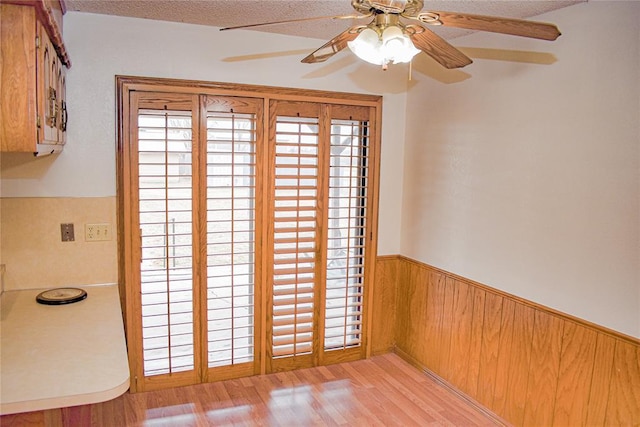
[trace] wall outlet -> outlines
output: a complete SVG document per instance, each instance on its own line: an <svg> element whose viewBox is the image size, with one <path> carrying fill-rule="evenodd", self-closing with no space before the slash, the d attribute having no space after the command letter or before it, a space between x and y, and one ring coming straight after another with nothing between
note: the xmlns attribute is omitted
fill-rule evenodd
<svg viewBox="0 0 640 427"><path fill-rule="evenodd" d="M61 224L61 241L64 242L74 241L75 240L74 233L74 224L72 223L67 223L65 224Z"/></svg>
<svg viewBox="0 0 640 427"><path fill-rule="evenodd" d="M85 224L85 241L106 241L111 240L111 229L110 224L106 223L99 224Z"/></svg>

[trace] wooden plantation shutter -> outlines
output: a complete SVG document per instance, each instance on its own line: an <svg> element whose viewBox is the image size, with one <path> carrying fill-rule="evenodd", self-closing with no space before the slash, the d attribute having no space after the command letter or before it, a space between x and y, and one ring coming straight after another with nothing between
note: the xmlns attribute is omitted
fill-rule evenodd
<svg viewBox="0 0 640 427"><path fill-rule="evenodd" d="M372 232L369 221L372 192L368 191L370 156L369 148L371 109L367 107L349 107L315 103L272 101L270 107L270 159L272 170L270 205L273 209L272 228L270 232L272 252L270 260L272 287L270 310L271 329L269 362L271 370L291 369L364 357L363 334L365 281L367 266L365 249L368 237Z"/></svg>
<svg viewBox="0 0 640 427"><path fill-rule="evenodd" d="M194 308L198 305L197 296L193 291L197 284L194 244L198 237L194 235L197 189L193 178L198 175L191 162L192 156L197 154L198 127L194 115L198 102L197 96L155 93L133 95L134 107L131 119L135 126L133 141L137 167L133 171L137 195L137 201L133 241L139 241L138 261L132 264L138 268L141 345L139 349L141 365L137 376L139 381L154 378L173 385L187 384L195 382L196 367L199 363L196 325L194 321ZM145 388L151 388L152 384L140 384Z"/></svg>
<svg viewBox="0 0 640 427"><path fill-rule="evenodd" d="M291 103L272 101L271 106L270 140L269 144L273 171L272 188L272 243L271 264L272 268L271 311L271 368L275 370L295 367L312 366L317 348L317 317L316 313L318 296L316 288L318 261L318 231L320 211L318 186L320 129L319 122L320 105L307 103Z"/></svg>
<svg viewBox="0 0 640 427"><path fill-rule="evenodd" d="M331 116L331 125L329 165L328 211L326 228L327 254L324 329L324 351L355 349L359 353L358 347L362 345L366 249L367 227L370 222L369 206L371 193L368 186L370 163L370 113L368 108L345 107L333 106Z"/></svg>
<svg viewBox="0 0 640 427"><path fill-rule="evenodd" d="M226 97L206 97L206 132L207 136L206 173L206 228L207 266L207 333L208 368L213 368L210 375L216 378L224 378L236 376L240 373L247 375L255 373L255 351L256 335L255 315L258 308L256 301L256 259L260 258L261 251L256 248L256 235L260 235L260 228L257 220L256 203L260 193L256 178L257 164L257 140L261 138L262 104L261 100Z"/></svg>
<svg viewBox="0 0 640 427"><path fill-rule="evenodd" d="M139 389L151 389L164 386L190 384L210 378L221 379L254 374L257 366L255 314L259 311L256 301L256 262L261 252L256 249L257 212L256 153L262 115L262 102L256 99L147 93L133 95L135 110L131 120L137 130L134 142L136 157L137 224L133 229L138 230L140 246L138 267L140 320L140 367L137 373Z"/></svg>
<svg viewBox="0 0 640 427"><path fill-rule="evenodd" d="M379 141L379 97L224 84L118 77L119 110L118 181L120 279L123 290L132 381L131 391L137 392L358 359L367 356L367 299L371 297L372 270L375 257L376 187Z"/></svg>

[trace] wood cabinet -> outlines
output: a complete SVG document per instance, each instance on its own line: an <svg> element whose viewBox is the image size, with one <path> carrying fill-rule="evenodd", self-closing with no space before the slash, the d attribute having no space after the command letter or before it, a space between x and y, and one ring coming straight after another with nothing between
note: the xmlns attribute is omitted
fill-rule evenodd
<svg viewBox="0 0 640 427"><path fill-rule="evenodd" d="M31 152L37 155L44 155L61 151L66 141L66 127L68 118L65 95L66 91L65 80L66 69L70 63L62 42L60 31L51 7L55 2L23 2L19 4L3 1L0 6L0 152Z"/></svg>

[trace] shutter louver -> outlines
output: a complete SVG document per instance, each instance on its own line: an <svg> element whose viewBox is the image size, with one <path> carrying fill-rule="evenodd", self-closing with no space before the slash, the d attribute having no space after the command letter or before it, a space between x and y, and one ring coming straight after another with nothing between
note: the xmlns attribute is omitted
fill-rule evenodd
<svg viewBox="0 0 640 427"><path fill-rule="evenodd" d="M272 354L274 358L298 356L313 352L314 325L314 315L316 251L316 217L318 186L318 135L319 127L317 118L286 117L280 116L276 119L275 164L275 184L273 271L273 314L272 318L273 334L273 343Z"/></svg>

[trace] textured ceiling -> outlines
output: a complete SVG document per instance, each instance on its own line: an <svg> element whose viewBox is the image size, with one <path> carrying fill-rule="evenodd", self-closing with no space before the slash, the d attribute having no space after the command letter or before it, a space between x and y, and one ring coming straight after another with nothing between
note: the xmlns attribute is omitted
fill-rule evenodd
<svg viewBox="0 0 640 427"><path fill-rule="evenodd" d="M223 27L322 16L351 15L355 13L349 0L303 0L293 1L277 0L259 1L237 0L64 0L68 11L74 11L113 15ZM570 5L582 2L587 0L454 0L425 0L424 10L435 10L459 12L515 18L527 18ZM355 23L343 20L326 19L322 20L274 25L259 27L251 30L322 39L330 39ZM438 34L448 39L467 34L465 30L437 27Z"/></svg>

